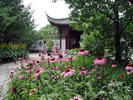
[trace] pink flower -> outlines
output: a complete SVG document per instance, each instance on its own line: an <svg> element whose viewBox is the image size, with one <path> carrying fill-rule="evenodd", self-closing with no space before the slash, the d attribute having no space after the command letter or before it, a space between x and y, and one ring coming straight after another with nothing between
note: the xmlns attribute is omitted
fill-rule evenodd
<svg viewBox="0 0 133 100"><path fill-rule="evenodd" d="M100 74L100 72L96 72L96 74Z"/></svg>
<svg viewBox="0 0 133 100"><path fill-rule="evenodd" d="M25 73L28 73L32 71L32 69L30 67L26 69L28 70L25 71Z"/></svg>
<svg viewBox="0 0 133 100"><path fill-rule="evenodd" d="M23 79L25 77L22 75L18 77L18 81L20 79Z"/></svg>
<svg viewBox="0 0 133 100"><path fill-rule="evenodd" d="M133 65L132 64L128 64L125 69L129 72L126 73L129 74L133 73Z"/></svg>
<svg viewBox="0 0 133 100"><path fill-rule="evenodd" d="M19 62L23 62L23 59L20 57L18 58Z"/></svg>
<svg viewBox="0 0 133 100"><path fill-rule="evenodd" d="M10 78L14 78L14 72L11 72L10 74Z"/></svg>
<svg viewBox="0 0 133 100"><path fill-rule="evenodd" d="M114 83L112 86L113 87L115 87L113 88L117 87Z"/></svg>
<svg viewBox="0 0 133 100"><path fill-rule="evenodd" d="M133 73L133 70L128 70L127 74L129 74Z"/></svg>
<svg viewBox="0 0 133 100"><path fill-rule="evenodd" d="M75 97L73 98L75 99L69 99L72 100L84 100L77 96Z"/></svg>
<svg viewBox="0 0 133 100"><path fill-rule="evenodd" d="M132 64L128 64L125 69L128 70L133 70Z"/></svg>
<svg viewBox="0 0 133 100"><path fill-rule="evenodd" d="M98 67L97 67L93 69L95 71L100 68Z"/></svg>
<svg viewBox="0 0 133 100"><path fill-rule="evenodd" d="M31 75L28 75L28 76L27 80L31 80Z"/></svg>
<svg viewBox="0 0 133 100"><path fill-rule="evenodd" d="M37 65L32 66L35 68L39 68L39 66Z"/></svg>
<svg viewBox="0 0 133 100"><path fill-rule="evenodd" d="M11 91L12 92L14 93L17 92L17 87L16 86L12 88Z"/></svg>
<svg viewBox="0 0 133 100"><path fill-rule="evenodd" d="M80 49L80 51L78 53L79 57L80 55L84 56L82 55L87 55L88 53L89 52L84 50L86 49Z"/></svg>
<svg viewBox="0 0 133 100"><path fill-rule="evenodd" d="M56 67L55 65L54 70L59 70L60 69L57 65Z"/></svg>
<svg viewBox="0 0 133 100"><path fill-rule="evenodd" d="M41 59L41 63L42 62L46 61L44 57L42 57Z"/></svg>
<svg viewBox="0 0 133 100"><path fill-rule="evenodd" d="M36 92L37 88L34 89L28 94L31 95Z"/></svg>
<svg viewBox="0 0 133 100"><path fill-rule="evenodd" d="M69 67L69 65L64 65L65 68Z"/></svg>
<svg viewBox="0 0 133 100"><path fill-rule="evenodd" d="M67 55L68 53L68 51L64 51L64 54Z"/></svg>
<svg viewBox="0 0 133 100"><path fill-rule="evenodd" d="M56 50L61 49L59 48L61 47L57 46L53 49Z"/></svg>
<svg viewBox="0 0 133 100"><path fill-rule="evenodd" d="M82 74L88 74L88 71L83 67L79 67L80 73L79 71L80 76Z"/></svg>
<svg viewBox="0 0 133 100"><path fill-rule="evenodd" d="M92 74L94 72L90 71L89 74Z"/></svg>
<svg viewBox="0 0 133 100"><path fill-rule="evenodd" d="M25 61L23 62L27 62L31 60L27 58L23 60Z"/></svg>
<svg viewBox="0 0 133 100"><path fill-rule="evenodd" d="M17 65L17 62L15 60L14 64Z"/></svg>
<svg viewBox="0 0 133 100"><path fill-rule="evenodd" d="M125 66L127 67L124 69L129 70L133 70L133 67L129 66Z"/></svg>
<svg viewBox="0 0 133 100"><path fill-rule="evenodd" d="M47 50L49 48L46 46L42 49Z"/></svg>
<svg viewBox="0 0 133 100"><path fill-rule="evenodd" d="M55 57L51 57L49 60L50 63L53 63L57 62L57 61Z"/></svg>
<svg viewBox="0 0 133 100"><path fill-rule="evenodd" d="M82 74L88 74L88 71L87 70L83 70L79 72L80 76Z"/></svg>
<svg viewBox="0 0 133 100"><path fill-rule="evenodd" d="M115 79L112 79L112 82L115 82Z"/></svg>
<svg viewBox="0 0 133 100"><path fill-rule="evenodd" d="M116 64L112 64L112 68L116 68L118 66Z"/></svg>
<svg viewBox="0 0 133 100"><path fill-rule="evenodd" d="M64 59L63 55L59 54L58 56L59 56L60 61L65 61L65 57Z"/></svg>
<svg viewBox="0 0 133 100"><path fill-rule="evenodd" d="M56 80L60 78L60 77L58 75L53 78Z"/></svg>
<svg viewBox="0 0 133 100"><path fill-rule="evenodd" d="M121 74L120 77L120 78L124 78L125 76L125 74Z"/></svg>
<svg viewBox="0 0 133 100"><path fill-rule="evenodd" d="M106 62L106 58L100 57L99 57L95 59L94 62L95 65L104 65Z"/></svg>
<svg viewBox="0 0 133 100"><path fill-rule="evenodd" d="M65 78L66 76L70 76L74 74L75 70L71 69L73 68L69 68L65 70L61 75Z"/></svg>
<svg viewBox="0 0 133 100"><path fill-rule="evenodd" d="M19 72L20 75L22 72Z"/></svg>
<svg viewBox="0 0 133 100"><path fill-rule="evenodd" d="M97 79L101 79L103 77L98 76Z"/></svg>
<svg viewBox="0 0 133 100"><path fill-rule="evenodd" d="M17 59L20 61L23 59L20 57Z"/></svg>
<svg viewBox="0 0 133 100"><path fill-rule="evenodd" d="M43 72L45 71L43 70L45 69L41 68L39 69L35 72L34 77L38 76L39 75Z"/></svg>
<svg viewBox="0 0 133 100"><path fill-rule="evenodd" d="M55 55L58 55L60 53L56 52L51 52Z"/></svg>
<svg viewBox="0 0 133 100"><path fill-rule="evenodd" d="M75 60L75 58L74 57L70 57L65 59L67 60L65 61L69 62Z"/></svg>

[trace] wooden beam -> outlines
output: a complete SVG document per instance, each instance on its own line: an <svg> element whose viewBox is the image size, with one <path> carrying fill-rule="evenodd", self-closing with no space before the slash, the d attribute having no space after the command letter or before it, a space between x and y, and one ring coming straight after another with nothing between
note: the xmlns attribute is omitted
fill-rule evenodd
<svg viewBox="0 0 133 100"><path fill-rule="evenodd" d="M62 46L62 30L59 26L58 28L58 32L60 37L60 50Z"/></svg>
<svg viewBox="0 0 133 100"><path fill-rule="evenodd" d="M71 38L69 28L67 28L65 29L66 37L67 37L66 40L66 46L67 44L66 49L71 49Z"/></svg>

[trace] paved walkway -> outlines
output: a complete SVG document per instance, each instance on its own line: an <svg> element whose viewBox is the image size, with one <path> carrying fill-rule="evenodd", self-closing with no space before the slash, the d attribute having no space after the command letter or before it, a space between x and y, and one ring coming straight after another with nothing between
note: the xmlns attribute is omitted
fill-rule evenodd
<svg viewBox="0 0 133 100"><path fill-rule="evenodd" d="M18 65L13 64L15 63L8 63L6 64L1 64L0 67L0 95L2 92L2 96L0 96L0 100L2 100L2 97L6 95L7 87L7 83L9 78L10 72L17 68L18 67L20 66ZM38 54L40 53L32 53L30 54L29 55L30 59L39 59L39 58Z"/></svg>

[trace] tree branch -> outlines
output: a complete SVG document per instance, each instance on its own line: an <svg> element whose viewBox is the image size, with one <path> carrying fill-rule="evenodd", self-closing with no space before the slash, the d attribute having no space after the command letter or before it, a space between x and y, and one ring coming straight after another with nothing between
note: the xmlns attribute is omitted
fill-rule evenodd
<svg viewBox="0 0 133 100"><path fill-rule="evenodd" d="M108 14L101 10L97 8L97 10L105 15L109 18L114 21L114 18Z"/></svg>

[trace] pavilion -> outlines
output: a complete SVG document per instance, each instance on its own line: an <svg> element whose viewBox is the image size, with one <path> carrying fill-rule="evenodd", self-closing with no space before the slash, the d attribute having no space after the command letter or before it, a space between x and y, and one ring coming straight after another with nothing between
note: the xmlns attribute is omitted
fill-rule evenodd
<svg viewBox="0 0 133 100"><path fill-rule="evenodd" d="M60 40L60 47L61 49L63 45L67 46L64 48L67 49L79 48L80 34L81 36L82 32L76 30L70 27L69 24L73 24L73 22L68 19L70 18L65 18L57 19L53 18L46 14L47 16L47 18L51 25L58 27L58 31ZM64 42L65 44L62 43L62 37L64 37L66 42Z"/></svg>

